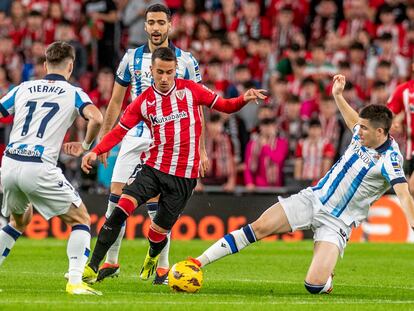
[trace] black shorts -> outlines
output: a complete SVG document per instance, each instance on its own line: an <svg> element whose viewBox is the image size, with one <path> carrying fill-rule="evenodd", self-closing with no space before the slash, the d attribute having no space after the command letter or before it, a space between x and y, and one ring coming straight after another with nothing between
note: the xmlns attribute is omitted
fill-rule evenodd
<svg viewBox="0 0 414 311"><path fill-rule="evenodd" d="M142 166L138 165L135 171L128 181L133 181L129 184L127 183L123 189L123 193L132 196L137 200L139 205L146 203L150 199L160 194L158 205L158 209L153 221L157 225L166 230L170 230L182 212L191 196L197 183L197 179L180 177L167 174L146 165Z"/></svg>

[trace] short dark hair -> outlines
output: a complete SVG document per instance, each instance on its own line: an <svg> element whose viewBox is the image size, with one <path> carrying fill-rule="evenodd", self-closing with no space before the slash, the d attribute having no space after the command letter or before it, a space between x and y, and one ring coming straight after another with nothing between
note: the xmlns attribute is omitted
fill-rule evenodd
<svg viewBox="0 0 414 311"><path fill-rule="evenodd" d="M154 63L157 58L162 60L165 61L176 61L176 56L174 52L171 48L167 47L158 47L152 54L152 63Z"/></svg>
<svg viewBox="0 0 414 311"><path fill-rule="evenodd" d="M69 44L65 42L61 41L56 41L48 46L45 54L47 63L53 66L57 66L63 64L61 63L70 58L73 62L75 59L75 49Z"/></svg>
<svg viewBox="0 0 414 311"><path fill-rule="evenodd" d="M147 18L147 14L151 12L164 12L166 15L169 22L171 19L171 13L170 9L166 6L162 4L158 3L159 4L154 4L148 7L145 12L145 21Z"/></svg>
<svg viewBox="0 0 414 311"><path fill-rule="evenodd" d="M359 116L361 118L369 120L371 124L377 128L383 128L385 134L389 134L388 133L391 127L392 121L393 116L391 110L390 110L385 106L372 104L374 105L369 105L365 107L360 111Z"/></svg>
<svg viewBox="0 0 414 311"><path fill-rule="evenodd" d="M309 122L309 128L314 127L321 127L321 123L319 119L315 118L312 118Z"/></svg>

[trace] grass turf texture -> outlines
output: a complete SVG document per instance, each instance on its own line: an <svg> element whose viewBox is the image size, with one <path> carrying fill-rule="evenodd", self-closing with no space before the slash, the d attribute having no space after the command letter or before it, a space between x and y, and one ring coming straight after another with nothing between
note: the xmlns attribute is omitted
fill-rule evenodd
<svg viewBox="0 0 414 311"><path fill-rule="evenodd" d="M139 310L317 310L414 310L414 246L409 244L350 244L347 248L344 259L339 261L335 273L333 294L327 295L309 295L304 288L303 282L312 254L312 242L261 242L246 249L242 253L231 256L208 266L204 270L204 284L200 292L195 294L174 293L167 286L153 286L150 281L145 282L138 279L138 273L147 249L147 240L124 241L121 253L121 274L119 278L106 280L94 286L103 292L104 296L68 296L64 290L66 283L63 276L67 268L66 249L66 241L50 239L44 240L30 240L22 238L17 243L7 259L0 268L0 310ZM185 259L189 255L196 256L212 243L200 241L172 241L170 263Z"/></svg>

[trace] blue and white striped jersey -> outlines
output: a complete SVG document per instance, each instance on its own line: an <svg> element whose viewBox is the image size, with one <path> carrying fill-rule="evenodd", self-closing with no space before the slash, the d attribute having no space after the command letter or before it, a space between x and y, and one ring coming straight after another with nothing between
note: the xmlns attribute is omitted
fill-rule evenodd
<svg viewBox="0 0 414 311"><path fill-rule="evenodd" d="M390 187L398 183L406 182L405 176L403 170L403 157L400 152L398 145L391 136L383 145L376 149L367 148L361 145L358 133L360 125L356 125L353 131L354 133L350 144L343 155L334 165L312 190L323 205L323 210L328 213L340 219L347 225L353 225L358 226L362 220L366 219L370 205L382 196Z"/></svg>
<svg viewBox="0 0 414 311"><path fill-rule="evenodd" d="M153 80L150 69L152 53L150 52L148 44L146 44L135 49L128 49L118 67L116 75L116 82L125 87L129 86L131 83L131 96L133 100L153 84ZM197 83L201 81L201 76L198 63L192 55L188 52L186 52L175 46L170 41L169 46L175 52L177 59L177 68L176 77L195 81ZM144 122L140 122L135 129L134 133L128 132L129 135L140 137L150 137L149 130ZM143 131L147 132L143 136Z"/></svg>
<svg viewBox="0 0 414 311"><path fill-rule="evenodd" d="M25 82L14 88L0 100L0 111L4 117L14 113L14 120L8 144L5 151L5 156L21 161L32 162L48 162L56 165L62 144L64 138L68 129L79 114L83 116L82 111L85 106L92 103L89 97L83 90L68 83L63 76L55 74L48 74L44 79Z"/></svg>

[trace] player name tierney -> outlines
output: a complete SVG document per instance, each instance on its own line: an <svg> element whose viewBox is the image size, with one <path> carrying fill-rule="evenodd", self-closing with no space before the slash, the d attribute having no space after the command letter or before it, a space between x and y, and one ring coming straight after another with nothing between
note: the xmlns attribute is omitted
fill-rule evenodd
<svg viewBox="0 0 414 311"><path fill-rule="evenodd" d="M27 89L31 92L29 93L39 92L43 92L43 93L47 92L51 92L56 93L59 95L60 95L66 92L64 89L58 86L37 85L36 85L30 87Z"/></svg>

